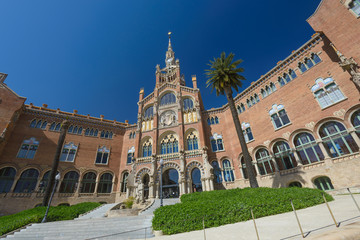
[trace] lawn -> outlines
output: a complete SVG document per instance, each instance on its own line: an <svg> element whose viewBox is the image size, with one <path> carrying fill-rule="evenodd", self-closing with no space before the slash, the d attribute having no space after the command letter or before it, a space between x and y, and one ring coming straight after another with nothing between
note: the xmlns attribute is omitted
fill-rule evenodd
<svg viewBox="0 0 360 240"><path fill-rule="evenodd" d="M0 217L0 236L7 233L17 229L31 223L37 223L41 222L45 214L46 207L37 207L32 209L26 210L12 215L4 216ZM85 213L101 205L100 203L92 202L86 202L70 206L63 206L51 207L48 214L47 219L48 222L52 221L69 220L73 219L77 217L81 214Z"/></svg>
<svg viewBox="0 0 360 240"><path fill-rule="evenodd" d="M256 218L292 211L290 200L292 200L296 210L320 204L324 202L322 195L324 192L318 189L300 188L294 187L292 188L252 188L224 190L187 194L181 196L181 203L162 207L155 210L152 224L154 230L162 230L164 234L172 234L203 229L203 219L206 228L214 227L237 222L244 221L251 219L251 208ZM327 201L334 200L331 196L325 193Z"/></svg>

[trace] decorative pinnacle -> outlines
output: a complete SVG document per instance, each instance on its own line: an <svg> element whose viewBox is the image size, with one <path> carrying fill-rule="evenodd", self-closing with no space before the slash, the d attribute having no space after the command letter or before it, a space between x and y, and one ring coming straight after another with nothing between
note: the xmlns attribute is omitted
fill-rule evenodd
<svg viewBox="0 0 360 240"><path fill-rule="evenodd" d="M172 49L171 42L171 36L172 32L169 31L168 33L169 39L169 43L168 50Z"/></svg>

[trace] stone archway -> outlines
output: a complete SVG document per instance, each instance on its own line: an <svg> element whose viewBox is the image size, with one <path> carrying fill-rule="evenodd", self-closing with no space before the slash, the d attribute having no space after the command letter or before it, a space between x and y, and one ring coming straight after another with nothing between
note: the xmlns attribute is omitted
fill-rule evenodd
<svg viewBox="0 0 360 240"><path fill-rule="evenodd" d="M180 169L179 165L173 162L168 162L163 165L162 174L162 190L163 198L178 198L182 192L182 190L180 190L180 184L181 180ZM158 185L160 188L160 169L160 165L158 169L157 180ZM159 195L160 197L160 192Z"/></svg>

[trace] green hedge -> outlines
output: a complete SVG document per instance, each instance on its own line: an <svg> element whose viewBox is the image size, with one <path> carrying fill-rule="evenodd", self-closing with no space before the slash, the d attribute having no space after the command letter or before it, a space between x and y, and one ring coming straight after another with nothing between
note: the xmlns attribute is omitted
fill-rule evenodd
<svg viewBox="0 0 360 240"><path fill-rule="evenodd" d="M41 222L45 214L46 207L37 207L32 209L26 210L12 215L4 216L0 217L0 236L4 234L12 231L31 223L37 223ZM71 206L63 206L51 207L48 214L47 219L48 222L52 221L69 220L73 219L77 217L81 214L85 213L101 205L100 203L92 202L84 202L86 203L81 203Z"/></svg>
<svg viewBox="0 0 360 240"><path fill-rule="evenodd" d="M295 187L291 188L251 188L213 191L209 192L199 192L190 194L186 194L181 197L181 203L162 207L155 210L152 224L154 230L162 230L164 234L172 234L203 229L203 218L206 228L214 227L237 222L244 221L251 219L251 214L250 209L252 208L256 219L257 218L292 211L290 200L292 200L296 209L300 209L320 204L324 202L322 195L323 191L316 189L300 188ZM325 193L327 201L334 200L331 196Z"/></svg>

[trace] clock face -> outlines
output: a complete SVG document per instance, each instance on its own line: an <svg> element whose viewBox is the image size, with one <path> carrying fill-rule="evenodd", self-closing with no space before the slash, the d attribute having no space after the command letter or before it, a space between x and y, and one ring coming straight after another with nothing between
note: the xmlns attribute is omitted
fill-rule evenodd
<svg viewBox="0 0 360 240"><path fill-rule="evenodd" d="M169 58L167 61L168 63L172 62L173 58Z"/></svg>

